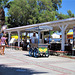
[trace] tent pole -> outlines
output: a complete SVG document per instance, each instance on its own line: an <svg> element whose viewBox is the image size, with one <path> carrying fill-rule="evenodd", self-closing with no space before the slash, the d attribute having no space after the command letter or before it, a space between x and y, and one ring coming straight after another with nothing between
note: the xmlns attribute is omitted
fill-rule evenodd
<svg viewBox="0 0 75 75"><path fill-rule="evenodd" d="M50 43L50 37L51 33L50 35L50 29L49 32L49 45Z"/></svg>
<svg viewBox="0 0 75 75"><path fill-rule="evenodd" d="M21 35L21 43L22 41L22 32L20 33Z"/></svg>
<svg viewBox="0 0 75 75"><path fill-rule="evenodd" d="M64 25L62 25L62 38L61 49L63 52L65 49L65 36Z"/></svg>
<svg viewBox="0 0 75 75"><path fill-rule="evenodd" d="M65 49L65 31L68 26L68 23L66 26L64 25L58 27L61 29L62 35L62 39L61 46L61 50L64 51Z"/></svg>
<svg viewBox="0 0 75 75"><path fill-rule="evenodd" d="M40 28L38 31L38 46L40 42L40 40L39 42L40 36ZM38 26L38 28L39 28L39 27Z"/></svg>
<svg viewBox="0 0 75 75"><path fill-rule="evenodd" d="M18 32L18 47L20 47L20 31L16 31Z"/></svg>
<svg viewBox="0 0 75 75"><path fill-rule="evenodd" d="M9 37L8 39L8 43L10 46L10 42L9 44L11 37L11 32L8 32Z"/></svg>

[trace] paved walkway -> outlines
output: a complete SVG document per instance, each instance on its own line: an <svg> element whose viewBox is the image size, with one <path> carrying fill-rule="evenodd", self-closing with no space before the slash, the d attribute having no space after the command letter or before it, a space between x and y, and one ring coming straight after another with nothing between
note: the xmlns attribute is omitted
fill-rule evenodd
<svg viewBox="0 0 75 75"><path fill-rule="evenodd" d="M43 57L36 58L32 57L29 57L28 52L26 51L19 51L7 49L5 51L5 55L4 56L0 55L0 75L75 75L75 59L66 58L62 57L54 56L49 56L49 58Z"/></svg>

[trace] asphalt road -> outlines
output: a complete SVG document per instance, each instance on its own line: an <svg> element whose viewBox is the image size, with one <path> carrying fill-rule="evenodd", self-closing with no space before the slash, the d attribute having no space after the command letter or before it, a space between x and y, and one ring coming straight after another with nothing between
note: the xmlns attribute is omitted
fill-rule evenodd
<svg viewBox="0 0 75 75"><path fill-rule="evenodd" d="M28 52L26 51L22 51L14 50L6 49L5 51L5 55L0 55L0 75L75 75L75 59L66 58L57 56L49 56L48 58L44 57L35 58L33 57L29 57Z"/></svg>

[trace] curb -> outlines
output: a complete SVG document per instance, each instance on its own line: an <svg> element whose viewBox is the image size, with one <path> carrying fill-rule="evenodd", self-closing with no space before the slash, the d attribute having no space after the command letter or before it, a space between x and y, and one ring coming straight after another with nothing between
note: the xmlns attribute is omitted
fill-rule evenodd
<svg viewBox="0 0 75 75"><path fill-rule="evenodd" d="M73 59L75 59L75 57L67 56L59 56L61 57Z"/></svg>

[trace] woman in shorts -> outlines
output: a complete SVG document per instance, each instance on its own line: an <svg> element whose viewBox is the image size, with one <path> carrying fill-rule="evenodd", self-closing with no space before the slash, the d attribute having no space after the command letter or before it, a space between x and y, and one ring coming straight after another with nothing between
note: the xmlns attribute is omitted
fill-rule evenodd
<svg viewBox="0 0 75 75"><path fill-rule="evenodd" d="M1 37L0 40L0 53L2 56L3 52L1 44Z"/></svg>
<svg viewBox="0 0 75 75"><path fill-rule="evenodd" d="M3 34L3 36L1 38L1 46L3 47L2 51L3 49L3 54L1 55L4 55L5 45L7 45L5 34Z"/></svg>

